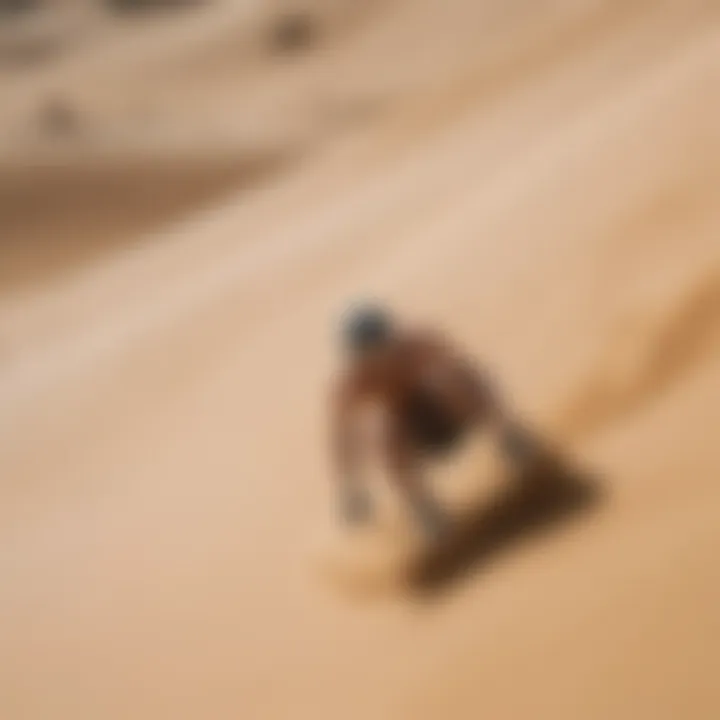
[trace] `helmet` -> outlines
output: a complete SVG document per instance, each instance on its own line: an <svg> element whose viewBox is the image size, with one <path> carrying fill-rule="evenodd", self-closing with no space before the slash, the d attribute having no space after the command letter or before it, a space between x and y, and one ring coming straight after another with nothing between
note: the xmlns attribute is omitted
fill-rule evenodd
<svg viewBox="0 0 720 720"><path fill-rule="evenodd" d="M372 304L361 304L351 309L345 316L342 326L342 341L346 349L354 353L363 352L385 344L391 337L394 331L394 323L389 313L380 306Z"/></svg>

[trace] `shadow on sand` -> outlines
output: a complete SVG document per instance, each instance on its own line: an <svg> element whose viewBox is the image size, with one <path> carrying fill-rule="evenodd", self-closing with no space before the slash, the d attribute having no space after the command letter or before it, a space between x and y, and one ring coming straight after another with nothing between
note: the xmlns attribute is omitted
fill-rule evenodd
<svg viewBox="0 0 720 720"><path fill-rule="evenodd" d="M510 479L494 497L468 509L459 520L457 528L447 542L425 552L411 565L407 579L411 593L423 596L438 594L460 579L481 570L513 545L559 526L597 507L603 496L596 481L574 468L556 452L546 447L537 448L533 462Z"/></svg>

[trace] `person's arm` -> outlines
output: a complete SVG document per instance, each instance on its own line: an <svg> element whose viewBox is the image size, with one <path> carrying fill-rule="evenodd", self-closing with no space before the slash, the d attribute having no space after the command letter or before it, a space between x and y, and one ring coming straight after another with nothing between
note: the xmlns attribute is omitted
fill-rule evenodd
<svg viewBox="0 0 720 720"><path fill-rule="evenodd" d="M337 482L340 511L346 521L357 521L365 519L370 513L369 497L360 474L360 451L357 421L359 408L362 398L362 389L354 378L346 378L335 388L332 403L331 449L333 462L333 469Z"/></svg>

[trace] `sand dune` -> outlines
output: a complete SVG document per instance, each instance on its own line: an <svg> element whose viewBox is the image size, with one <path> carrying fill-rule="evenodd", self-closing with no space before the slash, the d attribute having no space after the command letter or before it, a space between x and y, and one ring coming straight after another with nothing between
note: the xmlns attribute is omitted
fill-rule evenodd
<svg viewBox="0 0 720 720"><path fill-rule="evenodd" d="M0 573L0 713L5 718L454 718L714 719L718 714L718 498L720 402L720 215L720 15L713 1L489 3L422 1L372 6L366 13L337 15L337 32L290 60L256 50L235 54L215 11L164 30L143 71L142 52L118 30L113 51L99 48L95 67L71 59L17 78L0 90L10 109L0 120L17 143L2 148L6 164L0 184L3 265L0 304ZM544 472L594 483L594 500L556 496L542 501L482 470L471 454L437 473L439 493L474 498L473 523L461 546L428 564L433 593L413 590L365 603L351 602L317 577L307 547L331 513L323 393L334 363L331 323L347 298L373 292L413 317L442 324L497 374L508 397L561 457ZM22 120L52 86L77 96L91 130L59 141L24 133ZM251 148L289 156L247 187L242 162ZM156 87L165 88L152 125L139 124L134 114ZM163 186L167 203L147 200L154 185ZM17 275L24 247L27 275ZM94 57L90 44L75 57Z"/></svg>
<svg viewBox="0 0 720 720"><path fill-rule="evenodd" d="M145 158L105 161L18 167L0 173L0 212L3 218L2 254L4 263L0 269L0 292L6 295L38 284L69 268L77 269L82 263L118 246L131 245L142 235L186 215L201 211L204 205L217 202L223 195L232 194L274 172L286 159L272 157L188 158Z"/></svg>

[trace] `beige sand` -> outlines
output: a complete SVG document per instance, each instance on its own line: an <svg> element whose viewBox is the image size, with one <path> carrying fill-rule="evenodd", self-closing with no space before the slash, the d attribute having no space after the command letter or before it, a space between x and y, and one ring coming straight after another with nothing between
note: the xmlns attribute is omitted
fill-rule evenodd
<svg viewBox="0 0 720 720"><path fill-rule="evenodd" d="M168 22L157 45L103 20L104 42L88 42L50 64L3 70L2 250L24 274L4 273L0 303L0 716L6 720L211 718L418 719L711 720L720 716L720 488L720 8L714 0L498 2L410 0L368 5L367 13L337 12L320 47L294 59L268 58L251 45L233 46L228 17ZM318 576L307 549L331 512L323 392L333 365L332 320L348 297L374 292L415 317L440 323L496 369L513 400L531 422L601 480L606 498L589 514L568 516L548 533L530 536L520 526L489 541L470 572L451 578L430 597L392 596L369 603L348 602ZM86 124L76 137L47 140L27 120L49 90L74 99ZM250 152L285 160L247 189L242 170ZM146 173L178 191L158 210L135 186ZM465 463L443 471L450 486L493 485ZM75 237L67 203L81 231L64 265L50 249ZM32 159L36 176L17 188Z"/></svg>

